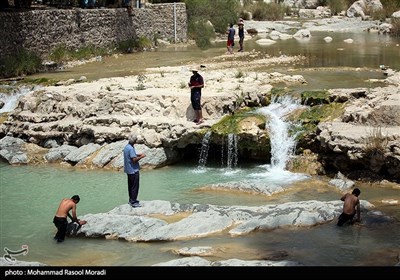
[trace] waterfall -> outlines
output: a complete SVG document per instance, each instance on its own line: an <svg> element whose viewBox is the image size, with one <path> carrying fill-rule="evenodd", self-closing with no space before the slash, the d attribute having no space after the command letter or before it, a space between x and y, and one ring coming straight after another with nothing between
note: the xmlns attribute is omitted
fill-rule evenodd
<svg viewBox="0 0 400 280"><path fill-rule="evenodd" d="M284 170L290 158L294 152L296 144L295 135L289 135L290 123L286 122L285 119L286 115L301 107L300 100L295 100L290 96L282 96L284 97L274 98L269 106L258 109L257 112L266 116L268 120L266 124L266 128L269 132L271 148L271 168L276 169Z"/></svg>
<svg viewBox="0 0 400 280"><path fill-rule="evenodd" d="M211 135L211 131L208 131L204 136L202 140L202 144L200 154L198 165L199 168L201 168L205 167L207 160L209 147L209 143Z"/></svg>
<svg viewBox="0 0 400 280"><path fill-rule="evenodd" d="M18 88L10 93L1 93L2 89L0 86L0 99L4 104L2 108L0 108L0 113L9 112L13 111L16 108L19 98L28 94L36 90L38 90L42 88L41 86L36 86L34 89L23 87Z"/></svg>
<svg viewBox="0 0 400 280"><path fill-rule="evenodd" d="M228 151L227 158L227 168L229 168L236 167L237 165L238 158L237 155L237 135L235 134L228 134L228 140L227 153Z"/></svg>
<svg viewBox="0 0 400 280"><path fill-rule="evenodd" d="M226 160L227 168L231 169L237 166L238 159L237 144L237 135L233 134L228 134L227 146L226 151L227 151ZM203 136L200 154L198 164L198 168L196 169L201 169L205 167L207 162L209 148L209 144L211 135L211 131L209 131ZM223 141L221 145L221 157L222 167L224 167L225 149L225 141Z"/></svg>

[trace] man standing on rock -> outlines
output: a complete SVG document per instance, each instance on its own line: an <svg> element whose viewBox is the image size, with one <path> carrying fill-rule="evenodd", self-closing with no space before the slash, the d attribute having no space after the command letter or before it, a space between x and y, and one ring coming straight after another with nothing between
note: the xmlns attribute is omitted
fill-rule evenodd
<svg viewBox="0 0 400 280"><path fill-rule="evenodd" d="M240 48L239 48L238 52L243 52L244 33L244 22L242 18L240 18L238 24L239 43Z"/></svg>
<svg viewBox="0 0 400 280"><path fill-rule="evenodd" d="M344 201L343 210L342 214L339 217L337 225L340 226L344 225L349 220L352 224L352 220L357 212L357 222L361 222L360 215L360 202L358 198L361 192L358 188L355 188L352 192L352 194L348 193L341 197L341 200Z"/></svg>
<svg viewBox="0 0 400 280"><path fill-rule="evenodd" d="M140 170L139 160L145 157L145 154L141 153L142 154L136 153L134 145L137 141L137 136L132 132L128 137L128 143L125 147L123 151L124 161L124 172L127 174L128 182L129 205L135 208L137 207L141 207L137 198L139 190L139 168Z"/></svg>
<svg viewBox="0 0 400 280"><path fill-rule="evenodd" d="M201 90L204 86L204 80L202 76L197 72L200 71L196 68L192 68L191 70L193 75L192 75L188 84L191 90L191 103L193 108L195 112L195 118L194 122L198 125L204 122L202 114L201 101Z"/></svg>

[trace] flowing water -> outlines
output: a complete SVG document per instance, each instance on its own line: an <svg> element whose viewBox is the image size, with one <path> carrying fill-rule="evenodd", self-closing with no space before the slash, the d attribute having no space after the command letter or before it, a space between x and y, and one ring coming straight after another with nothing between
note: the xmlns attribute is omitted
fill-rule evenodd
<svg viewBox="0 0 400 280"><path fill-rule="evenodd" d="M251 259L293 260L309 266L326 266L395 265L400 251L400 205L383 204L382 200L392 199L400 201L400 190L388 185L362 184L357 185L362 191L360 198L375 204L376 210L396 218L394 223L374 225L363 224L339 228L332 222L308 228L276 229L233 238L224 233L186 241L138 243L98 238L68 238L64 243L58 244L53 241L55 230L52 220L61 198L79 194L82 200L77 207L78 216L91 213L107 212L115 207L128 202L126 175L122 171L90 170L61 166L12 166L0 162L0 219L0 247L18 251L24 244L29 246L29 254L17 256L17 260L42 262L50 265L127 266L146 266L178 258L170 250L193 246L210 246L221 248L224 253L209 259L216 260L234 258ZM206 138L196 156L191 161L155 170L141 170L140 200L167 200L173 202L224 205L245 205L254 206L306 200L330 201L339 199L342 193L328 184L329 178L290 173L283 168L295 144L283 131L282 137L273 146L272 162L243 162L235 157L235 149L238 139L230 135L220 162L207 162L208 143ZM322 32L314 34L307 43L294 40L282 41L267 47L258 46L254 40L245 41L245 51L253 48L272 54L302 54L308 57L308 64L289 73L301 73L309 82L306 89L367 86L366 79L382 78L382 73L376 70L382 63L395 69L400 70L398 39L372 34L332 34ZM215 56L225 52L224 42L204 52L194 47L161 48L156 51L105 58L101 61L80 66L67 71L38 74L34 76L59 79L78 78L83 74L91 80L106 77L136 74L148 67L179 65ZM210 184L244 180L247 178L261 180L272 184L293 185L291 190L271 196L202 190L201 187ZM280 118L285 114L278 110L282 103L263 109L267 115L278 114L275 124L270 123L269 129L273 130L286 124ZM343 45L343 40L351 37L356 41L353 45ZM321 39L328 35L335 38L329 45ZM288 71L286 67L269 67L275 71ZM354 67L363 68L355 72Z"/></svg>

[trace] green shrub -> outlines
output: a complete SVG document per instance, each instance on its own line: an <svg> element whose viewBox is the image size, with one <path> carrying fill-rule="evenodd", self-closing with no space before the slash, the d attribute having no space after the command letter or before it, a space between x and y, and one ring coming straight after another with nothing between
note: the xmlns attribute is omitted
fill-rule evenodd
<svg viewBox="0 0 400 280"><path fill-rule="evenodd" d="M81 48L74 50L76 51L71 51L71 58L75 60L76 59L78 60L91 58L92 57L105 55L107 54L107 50L103 48L99 48L94 46L95 45L89 45Z"/></svg>
<svg viewBox="0 0 400 280"><path fill-rule="evenodd" d="M210 39L215 38L215 33L211 25L210 26L207 22L203 21L191 22L190 21L188 29L189 37L195 40L197 46L201 49L206 49L210 47L211 43Z"/></svg>
<svg viewBox="0 0 400 280"><path fill-rule="evenodd" d="M137 81L138 83L136 87L134 88L137 90L143 90L147 88L145 86L144 83L147 78L144 74L139 74L137 77Z"/></svg>
<svg viewBox="0 0 400 280"><path fill-rule="evenodd" d="M392 18L391 21L392 27L391 31L391 35L394 36L400 37L400 19L398 18Z"/></svg>
<svg viewBox="0 0 400 280"><path fill-rule="evenodd" d="M343 11L348 9L346 2L346 0L326 0L327 4L330 9L332 14L335 15L336 15Z"/></svg>
<svg viewBox="0 0 400 280"><path fill-rule="evenodd" d="M385 18L390 18L392 14L400 9L400 1L396 0L381 0L381 1L383 8L378 10L371 10L367 9L366 13L372 17L373 19L378 20L384 21L387 19Z"/></svg>
<svg viewBox="0 0 400 280"><path fill-rule="evenodd" d="M185 0L186 5L188 18L188 23L189 27L194 25L194 23L199 22L205 22L210 21L212 24L216 32L220 33L225 34L228 24L237 22L240 8L240 4L239 0ZM192 31L188 33L193 34Z"/></svg>
<svg viewBox="0 0 400 280"><path fill-rule="evenodd" d="M24 49L18 49L14 55L10 55L0 59L0 76L8 78L9 77L13 77L32 74L38 72L43 69L42 60L39 56L35 54Z"/></svg>
<svg viewBox="0 0 400 280"><path fill-rule="evenodd" d="M69 61L74 60L88 59L97 56L107 55L108 51L104 48L99 48L92 45L85 46L81 48L73 50L67 48L65 44L61 44L52 50L49 56L50 59L59 64Z"/></svg>
<svg viewBox="0 0 400 280"><path fill-rule="evenodd" d="M137 40L133 39L135 38L130 38L130 39L118 42L116 48L119 52L124 53L129 53L133 51L133 50L137 48Z"/></svg>
<svg viewBox="0 0 400 280"><path fill-rule="evenodd" d="M252 8L253 18L255 20L280 20L284 18L285 12L285 8L286 6L282 4L272 3L257 2Z"/></svg>
<svg viewBox="0 0 400 280"><path fill-rule="evenodd" d="M348 8L355 2L358 0L345 0L346 6Z"/></svg>
<svg viewBox="0 0 400 280"><path fill-rule="evenodd" d="M235 75L235 78L241 79L239 78L245 77L245 73L241 70L238 70Z"/></svg>
<svg viewBox="0 0 400 280"><path fill-rule="evenodd" d="M387 11L388 17L391 17L392 14L400 9L400 1L398 0L380 0L381 4L382 2L383 9Z"/></svg>
<svg viewBox="0 0 400 280"><path fill-rule="evenodd" d="M64 63L62 62L67 61L70 59L69 56L69 52L64 44L58 46L54 49L51 52L49 56L50 59L55 62L59 64Z"/></svg>

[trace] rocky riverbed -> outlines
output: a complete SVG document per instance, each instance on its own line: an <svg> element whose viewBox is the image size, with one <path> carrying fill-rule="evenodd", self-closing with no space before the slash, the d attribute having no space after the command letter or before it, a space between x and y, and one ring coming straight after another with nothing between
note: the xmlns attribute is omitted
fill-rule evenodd
<svg viewBox="0 0 400 280"><path fill-rule="evenodd" d="M204 134L220 122L223 117L233 115L238 109L262 107L268 104L275 85L308 83L303 76L269 72L259 70L260 65L291 65L302 62L303 56L290 57L286 56L274 57L252 51L231 55L222 55L202 62L201 74L205 77L206 85L202 96L205 124L195 125L186 84L191 74L189 70L194 64L172 67L149 68L142 76L115 77L89 82L82 80L61 81L56 85L39 88L21 98L16 109L8 114L0 127L0 156L11 164L46 164L53 163L66 164L82 168L98 168L121 169L122 165L121 151L129 132L136 131L140 136L138 148L148 155L141 163L144 168L160 167L179 161L185 148L191 145L200 145ZM380 179L390 179L397 189L400 172L400 73L394 70L380 81L385 86L351 89L333 89L300 97L302 104L312 107L324 104L341 108L333 115L324 115L323 119L303 120L303 124L316 122L315 130L308 133L300 143L297 159L307 165L309 175L325 174L326 170L339 170L351 175L355 165L358 169L356 179L362 179L373 173ZM272 230L282 227L309 227L331 222L341 211L341 201L308 201L255 207L243 206L222 206L172 203L168 201L143 201L143 208L133 209L127 204L121 205L106 213L88 214L81 217L89 222L79 230L79 235L89 238L123 239L132 242L168 241L199 238L223 232L233 236L246 235L257 230ZM281 260L285 257L268 256L267 260L246 261L234 259L218 262L209 261L204 257L217 255L218 248L191 247L175 249L175 254L190 257L156 265L223 265L296 266L302 263ZM269 137L264 123L249 115L245 121L239 123L239 136L251 143L265 143ZM262 188L262 195L271 195L284 190L268 186L238 182L233 184L211 185L205 188L257 193ZM367 225L393 223L395 219L373 210L374 206L367 201L362 201L363 216ZM377 24L373 22L353 21L363 32ZM327 31L334 27L342 31L344 25L332 19L326 21ZM339 186L347 185L341 192L348 191L353 185L345 178L339 182ZM246 26L262 30L261 23L246 22ZM278 27L264 26L265 34ZM289 118L298 118L299 111L289 114ZM301 28L308 26L316 28L317 24L305 24ZM299 165L292 163L291 168L294 172ZM380 141L374 146L367 146L375 141ZM2 259L0 265L10 265ZM264 152L255 148L255 154ZM273 23L277 24L294 25L290 23ZM24 262L18 265L30 265Z"/></svg>

